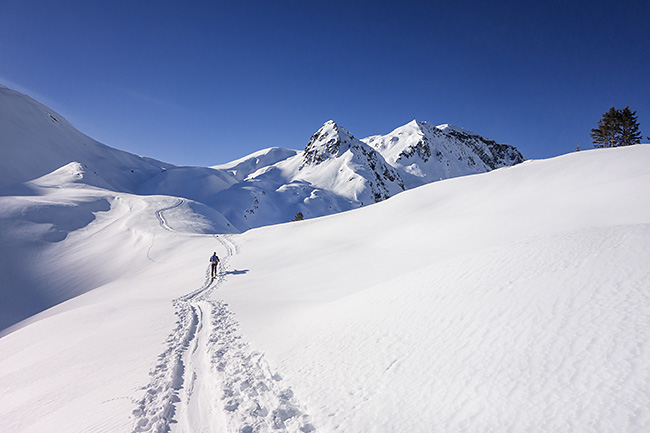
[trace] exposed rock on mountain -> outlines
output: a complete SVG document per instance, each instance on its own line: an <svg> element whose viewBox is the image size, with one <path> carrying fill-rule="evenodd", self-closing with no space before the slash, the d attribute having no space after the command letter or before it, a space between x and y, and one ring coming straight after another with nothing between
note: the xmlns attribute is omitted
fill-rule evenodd
<svg viewBox="0 0 650 433"><path fill-rule="evenodd" d="M408 188L443 179L465 175L486 172L497 168L514 165L524 161L524 157L516 148L487 139L464 129L449 125L435 126L429 123L415 120L383 136L372 136L361 140L374 148L383 155L387 162L400 171Z"/></svg>

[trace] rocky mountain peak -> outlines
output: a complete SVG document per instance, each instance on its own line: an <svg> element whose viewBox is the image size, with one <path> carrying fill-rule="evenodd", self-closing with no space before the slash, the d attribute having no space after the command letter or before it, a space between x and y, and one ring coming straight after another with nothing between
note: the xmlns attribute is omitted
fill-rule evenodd
<svg viewBox="0 0 650 433"><path fill-rule="evenodd" d="M477 134L459 127L448 124L436 126L428 122L413 120L407 124L397 128L387 135L380 135L364 138L362 141L377 150L391 166L399 171L409 188L425 183L447 178L489 171L501 167L513 165L524 161L524 157L516 148L487 139Z"/></svg>
<svg viewBox="0 0 650 433"><path fill-rule="evenodd" d="M311 138L304 151L303 156L303 165L316 165L330 158L339 156L348 149L353 142L357 141L353 135L346 129L340 126L335 122L331 120L323 125Z"/></svg>

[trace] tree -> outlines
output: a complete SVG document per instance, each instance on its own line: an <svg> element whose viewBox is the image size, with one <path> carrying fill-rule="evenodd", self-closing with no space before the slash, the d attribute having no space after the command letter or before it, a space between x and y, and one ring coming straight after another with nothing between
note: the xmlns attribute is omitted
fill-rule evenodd
<svg viewBox="0 0 650 433"><path fill-rule="evenodd" d="M636 111L631 111L628 106L624 109L618 110L613 107L606 113L602 117L598 123L598 127L591 130L590 135L596 148L625 146L639 143L641 137L636 115Z"/></svg>
<svg viewBox="0 0 650 433"><path fill-rule="evenodd" d="M627 105L626 109L620 110L620 123L621 127L620 142L620 146L626 146L640 143L641 138L641 134L639 131L639 124L637 120L636 111L631 111Z"/></svg>
<svg viewBox="0 0 650 433"><path fill-rule="evenodd" d="M591 130L590 135L596 148L613 147L615 142L615 137L618 129L616 120L617 116L617 111L613 106L608 112L604 114L598 123L598 127Z"/></svg>
<svg viewBox="0 0 650 433"><path fill-rule="evenodd" d="M300 211L296 213L296 214L292 220L293 221L300 221L304 219L304 217L301 211Z"/></svg>

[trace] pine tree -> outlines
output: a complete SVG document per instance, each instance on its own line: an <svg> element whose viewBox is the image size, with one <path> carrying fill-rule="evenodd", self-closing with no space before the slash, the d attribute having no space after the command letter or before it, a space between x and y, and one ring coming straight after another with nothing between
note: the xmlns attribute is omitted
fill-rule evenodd
<svg viewBox="0 0 650 433"><path fill-rule="evenodd" d="M596 148L603 148L610 147L625 146L639 143L641 138L639 130L639 126L636 115L636 111L631 111L628 106L624 109L618 110L613 107L601 117L597 128L592 129L590 135Z"/></svg>
<svg viewBox="0 0 650 433"><path fill-rule="evenodd" d="M637 120L636 111L631 111L628 105L626 108L620 111L620 146L627 146L640 143L641 139L641 134L639 131L639 124Z"/></svg>
<svg viewBox="0 0 650 433"><path fill-rule="evenodd" d="M300 211L296 213L296 214L292 220L293 221L300 221L304 219L304 216L301 211Z"/></svg>
<svg viewBox="0 0 650 433"><path fill-rule="evenodd" d="M613 106L608 112L604 114L598 123L598 127L591 130L590 135L596 148L601 148L614 147L617 134L619 129L617 119L618 115L617 114L618 112Z"/></svg>

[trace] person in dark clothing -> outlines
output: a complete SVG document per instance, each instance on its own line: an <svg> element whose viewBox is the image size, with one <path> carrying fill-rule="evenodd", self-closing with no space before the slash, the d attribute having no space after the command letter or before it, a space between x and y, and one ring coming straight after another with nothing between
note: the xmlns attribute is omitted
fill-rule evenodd
<svg viewBox="0 0 650 433"><path fill-rule="evenodd" d="M219 261L219 259L215 251L211 257L210 256L211 270L211 278L213 279L216 277L217 273L217 268Z"/></svg>

